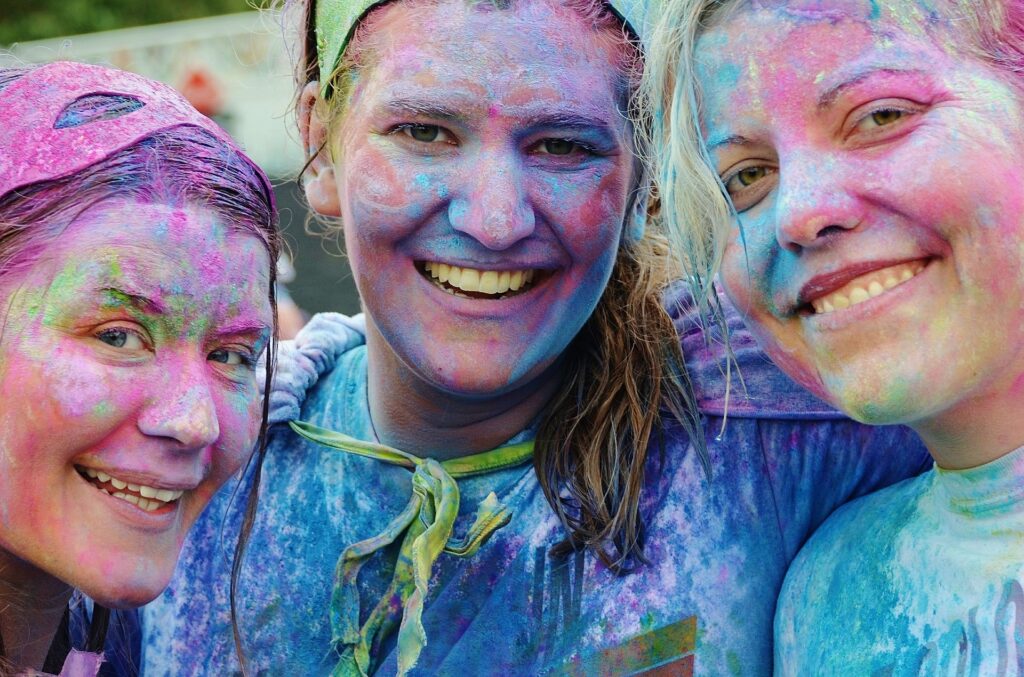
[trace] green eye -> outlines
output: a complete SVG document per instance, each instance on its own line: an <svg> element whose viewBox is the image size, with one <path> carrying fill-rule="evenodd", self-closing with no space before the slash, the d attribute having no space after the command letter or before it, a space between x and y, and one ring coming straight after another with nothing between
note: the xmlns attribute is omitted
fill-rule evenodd
<svg viewBox="0 0 1024 677"><path fill-rule="evenodd" d="M545 139L542 144L543 151L548 154L555 155L569 155L574 149L576 144L566 139Z"/></svg>
<svg viewBox="0 0 1024 677"><path fill-rule="evenodd" d="M415 140L422 142L429 143L436 141L440 134L440 128L435 125L413 125L406 128L408 135Z"/></svg>
<svg viewBox="0 0 1024 677"><path fill-rule="evenodd" d="M899 120L903 115L903 111L892 109L888 110L880 110L871 114L871 119L877 126L883 126L891 124Z"/></svg>

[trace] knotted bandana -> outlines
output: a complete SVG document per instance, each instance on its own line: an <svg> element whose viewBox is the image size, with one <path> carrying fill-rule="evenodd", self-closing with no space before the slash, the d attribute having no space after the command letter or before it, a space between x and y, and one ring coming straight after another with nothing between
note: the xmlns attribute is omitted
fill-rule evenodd
<svg viewBox="0 0 1024 677"><path fill-rule="evenodd" d="M331 603L332 645L341 656L332 673L336 677L367 676L372 668L372 657L379 644L398 627L398 675L404 675L414 667L427 640L421 619L434 563L443 552L460 557L473 556L495 531L510 522L512 513L500 503L492 491L481 504L471 527L462 539L452 539L453 525L459 513L460 494L456 480L521 465L532 459L534 441L510 445L471 456L439 462L428 458L421 458L397 449L363 441L301 421L292 421L288 424L300 436L328 447L412 469L412 494L406 507L379 535L351 545L342 554L337 563ZM357 578L362 565L375 553L400 539L401 546L391 583L363 625L359 626L360 604Z"/></svg>

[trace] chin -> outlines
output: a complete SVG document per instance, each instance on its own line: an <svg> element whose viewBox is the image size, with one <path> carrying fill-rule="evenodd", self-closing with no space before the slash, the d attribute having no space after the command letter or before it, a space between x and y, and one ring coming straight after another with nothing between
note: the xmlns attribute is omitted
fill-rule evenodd
<svg viewBox="0 0 1024 677"><path fill-rule="evenodd" d="M161 594L168 584L173 573L173 567L167 567L163 563L140 559L131 565L127 559L121 567L93 572L88 576L69 581L86 595L98 603L109 608L122 609L139 607L149 603Z"/></svg>

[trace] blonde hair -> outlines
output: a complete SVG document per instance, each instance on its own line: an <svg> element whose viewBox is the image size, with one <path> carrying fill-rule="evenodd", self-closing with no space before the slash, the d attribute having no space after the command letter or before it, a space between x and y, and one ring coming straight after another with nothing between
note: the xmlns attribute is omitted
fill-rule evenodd
<svg viewBox="0 0 1024 677"><path fill-rule="evenodd" d="M752 0L665 0L648 42L648 60L641 87L643 103L651 112L646 147L651 149L648 161L654 169L654 178L661 200L661 219L670 244L679 252L701 309L714 305L713 280L721 265L725 245L736 213L707 151L701 127L701 95L696 74L696 43L705 30L728 19L728 12L748 4ZM1024 76L1024 0L939 0L945 11L919 6L923 30L935 34L941 31L942 18L954 28L942 37L956 49L1003 70L1018 79Z"/></svg>

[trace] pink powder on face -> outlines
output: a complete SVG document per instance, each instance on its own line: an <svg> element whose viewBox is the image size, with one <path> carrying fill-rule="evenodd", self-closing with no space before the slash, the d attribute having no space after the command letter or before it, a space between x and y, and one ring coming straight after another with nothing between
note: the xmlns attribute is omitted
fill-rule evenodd
<svg viewBox="0 0 1024 677"><path fill-rule="evenodd" d="M0 495L4 496L0 546L108 604L142 604L158 594L169 578L185 533L211 496L250 453L259 427L259 381L252 362L269 340L271 313L268 300L269 262L264 246L254 237L230 232L209 211L109 200L90 207L12 288L0 289L8 311L0 344L0 394L6 403L0 435ZM185 491L167 510L153 514L104 493L80 474L86 468L142 485ZM206 269L199 275L192 262L201 260ZM210 249L220 250L216 259L203 256ZM210 261L224 262L218 272Z"/></svg>
<svg viewBox="0 0 1024 677"><path fill-rule="evenodd" d="M1019 95L1003 72L960 54L916 24L918 8L888 9L877 19L866 20L840 2L821 2L829 17L793 17L789 10L741 10L700 41L706 132L718 169L741 214L727 251L723 275L730 293L749 314L773 358L793 375L855 416L873 422L915 421L936 440L954 429L971 438L969 410L984 401L997 408L1024 367L1019 348L1024 340L1024 283L1021 242L1024 238L1024 175L1019 160L1024 151L1024 122ZM917 261L922 272L908 282L823 313L812 302L834 301L830 293L854 294L845 284L863 274ZM761 171L744 185L738 171Z"/></svg>

